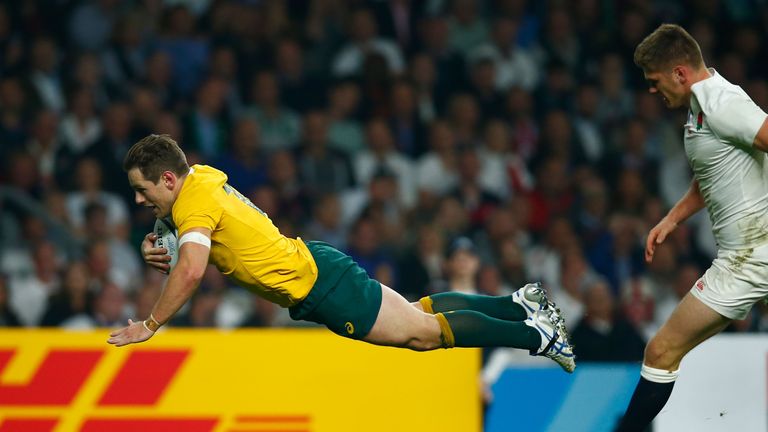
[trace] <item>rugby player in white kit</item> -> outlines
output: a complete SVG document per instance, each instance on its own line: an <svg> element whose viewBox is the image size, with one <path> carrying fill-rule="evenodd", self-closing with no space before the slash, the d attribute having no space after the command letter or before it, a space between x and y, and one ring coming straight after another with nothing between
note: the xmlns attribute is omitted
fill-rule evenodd
<svg viewBox="0 0 768 432"><path fill-rule="evenodd" d="M705 67L698 43L680 26L665 23L644 39L635 50L634 61L643 71L651 93L660 95L669 108L688 107L688 118L683 130L685 151L693 172L693 179L688 191L649 233L645 253L646 261L651 262L655 250L680 223L703 208L707 208L719 250L717 258L681 301L672 315L647 345L639 381L625 414L617 428L619 432L643 431L666 404L677 376L681 360L691 349L726 328L731 321L745 318L754 304L768 295L768 154L768 127L765 114L739 86L730 83L713 69Z"/></svg>

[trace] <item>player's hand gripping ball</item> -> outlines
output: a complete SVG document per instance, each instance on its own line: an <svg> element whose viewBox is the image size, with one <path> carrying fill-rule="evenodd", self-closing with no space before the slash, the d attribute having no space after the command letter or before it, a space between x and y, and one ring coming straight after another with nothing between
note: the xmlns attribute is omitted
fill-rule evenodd
<svg viewBox="0 0 768 432"><path fill-rule="evenodd" d="M169 263L172 271L178 260L178 246L177 231L173 225L167 221L162 219L157 219L155 223L153 231L157 236L153 247L160 248L166 248L171 259Z"/></svg>

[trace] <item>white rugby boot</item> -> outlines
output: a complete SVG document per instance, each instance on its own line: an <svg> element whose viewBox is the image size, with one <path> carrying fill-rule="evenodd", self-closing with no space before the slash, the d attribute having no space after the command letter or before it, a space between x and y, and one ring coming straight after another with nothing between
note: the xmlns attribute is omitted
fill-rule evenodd
<svg viewBox="0 0 768 432"><path fill-rule="evenodd" d="M575 368L575 358L563 318L558 311L552 308L534 312L529 318L524 321L527 325L536 329L541 336L541 347L537 350L531 350L531 355L544 356L551 359L560 365L562 369L569 373L573 372Z"/></svg>
<svg viewBox="0 0 768 432"><path fill-rule="evenodd" d="M536 312L550 308L554 309L555 305L548 299L544 290L539 282L527 284L513 293L512 298L514 302L522 306L525 310L529 318Z"/></svg>

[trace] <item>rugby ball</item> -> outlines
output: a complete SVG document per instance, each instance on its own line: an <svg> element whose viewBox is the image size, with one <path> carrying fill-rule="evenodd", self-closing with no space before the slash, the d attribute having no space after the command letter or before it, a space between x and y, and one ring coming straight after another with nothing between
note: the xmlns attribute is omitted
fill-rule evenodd
<svg viewBox="0 0 768 432"><path fill-rule="evenodd" d="M159 248L166 248L171 257L170 268L173 269L178 261L178 246L177 231L171 222L164 219L156 219L153 231L157 237L154 243L154 247Z"/></svg>

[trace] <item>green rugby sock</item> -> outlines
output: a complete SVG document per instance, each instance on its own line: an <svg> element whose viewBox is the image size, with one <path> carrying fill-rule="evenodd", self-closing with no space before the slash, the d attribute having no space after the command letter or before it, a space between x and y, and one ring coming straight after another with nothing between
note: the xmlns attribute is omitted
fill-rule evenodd
<svg viewBox="0 0 768 432"><path fill-rule="evenodd" d="M494 318L476 311L463 310L435 314L441 326L444 347L509 347L539 351L541 345L541 336L537 330L521 322L513 322Z"/></svg>
<svg viewBox="0 0 768 432"><path fill-rule="evenodd" d="M465 310L476 311L491 317L503 320L512 321L522 321L527 318L527 314L524 308L520 305L514 302L511 295L505 296L491 296L472 294L468 294L453 292L444 292L422 298L420 302L424 311L433 314L443 312Z"/></svg>

